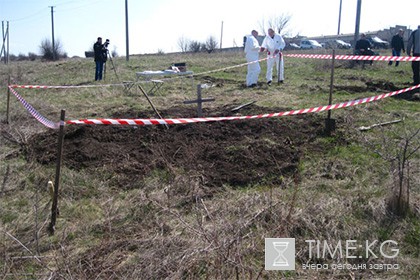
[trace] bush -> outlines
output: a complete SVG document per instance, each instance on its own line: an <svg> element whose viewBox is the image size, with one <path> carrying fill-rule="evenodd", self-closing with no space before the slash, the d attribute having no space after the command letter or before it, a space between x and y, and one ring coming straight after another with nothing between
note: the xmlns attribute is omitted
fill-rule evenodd
<svg viewBox="0 0 420 280"><path fill-rule="evenodd" d="M17 58L18 61L23 61L28 60L27 56L21 53L20 52Z"/></svg>
<svg viewBox="0 0 420 280"><path fill-rule="evenodd" d="M200 52L202 47L202 44L200 42L196 41L191 41L189 45L189 51L194 52Z"/></svg>
<svg viewBox="0 0 420 280"><path fill-rule="evenodd" d="M8 57L9 61L17 61L17 56L13 54L9 54L9 59Z"/></svg>
<svg viewBox="0 0 420 280"><path fill-rule="evenodd" d="M205 44L205 48L208 53L210 53L214 51L217 47L218 43L216 39L214 38L216 37L210 36L207 40Z"/></svg>
<svg viewBox="0 0 420 280"><path fill-rule="evenodd" d="M62 49L62 44L60 40L56 40L54 45L54 49L53 50L52 42L48 39L44 39L41 43L40 47L41 55L44 59L52 61L61 58L65 58L67 57L67 53L63 52Z"/></svg>
<svg viewBox="0 0 420 280"><path fill-rule="evenodd" d="M30 52L28 54L28 59L31 61L35 61L37 57L37 54Z"/></svg>

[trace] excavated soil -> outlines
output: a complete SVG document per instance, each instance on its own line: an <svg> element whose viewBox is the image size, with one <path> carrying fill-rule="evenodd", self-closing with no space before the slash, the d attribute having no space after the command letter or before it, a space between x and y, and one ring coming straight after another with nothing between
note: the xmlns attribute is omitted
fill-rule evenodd
<svg viewBox="0 0 420 280"><path fill-rule="evenodd" d="M63 153L63 165L68 168L90 172L96 172L119 187L130 188L143 184L144 179L160 172L170 176L185 174L198 177L203 185L210 187L217 187L227 184L234 186L244 186L260 182L277 184L281 181L281 176L288 176L296 173L302 155L327 148L313 145L314 139L322 135L324 127L324 115L311 114L278 118L192 124L166 126L106 126L102 125L90 126L66 126ZM29 141L26 150L27 159L47 165L53 165L56 161L58 132L48 131L43 134L36 135ZM172 108L161 112L162 116L170 118L194 116L194 109ZM154 117L152 112L120 112L113 114L113 118L137 118ZM219 108L204 112L206 116L222 116L233 115L230 108ZM251 106L240 110L241 115L259 114L267 109ZM270 112L280 112L288 109L282 108L272 108Z"/></svg>

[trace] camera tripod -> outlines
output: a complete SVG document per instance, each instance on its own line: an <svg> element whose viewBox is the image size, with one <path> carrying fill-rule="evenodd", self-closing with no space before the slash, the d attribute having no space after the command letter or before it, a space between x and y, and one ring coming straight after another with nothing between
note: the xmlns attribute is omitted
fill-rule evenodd
<svg viewBox="0 0 420 280"><path fill-rule="evenodd" d="M116 76L118 81L120 82L120 80L118 74L117 74L115 66L113 62L111 54L110 54L108 49L106 49L107 57L109 57L110 62L111 60L112 67ZM106 73L106 60L104 63L104 79L105 81Z"/></svg>

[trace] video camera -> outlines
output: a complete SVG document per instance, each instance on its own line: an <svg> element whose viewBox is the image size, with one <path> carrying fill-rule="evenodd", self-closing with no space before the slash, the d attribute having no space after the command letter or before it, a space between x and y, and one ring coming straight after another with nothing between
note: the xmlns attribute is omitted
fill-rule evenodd
<svg viewBox="0 0 420 280"><path fill-rule="evenodd" d="M109 38L108 40L107 38L105 42L103 45L104 48L107 48L110 42Z"/></svg>
<svg viewBox="0 0 420 280"><path fill-rule="evenodd" d="M108 50L108 46L110 42L109 38L108 40L107 38L104 44L102 44L102 51L103 61L106 62L107 60L109 51Z"/></svg>

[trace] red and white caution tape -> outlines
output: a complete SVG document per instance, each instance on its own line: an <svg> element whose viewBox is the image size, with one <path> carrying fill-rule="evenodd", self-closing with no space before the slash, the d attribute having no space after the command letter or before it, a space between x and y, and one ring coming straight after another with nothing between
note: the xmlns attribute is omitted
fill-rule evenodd
<svg viewBox="0 0 420 280"><path fill-rule="evenodd" d="M76 88L86 88L97 87L97 85L93 85L77 86L57 86L39 85L10 85L9 88L13 88L32 89L57 89Z"/></svg>
<svg viewBox="0 0 420 280"><path fill-rule="evenodd" d="M137 125L141 126L146 125L162 125L185 124L194 123L211 122L228 121L239 120L256 119L278 117L284 116L319 112L344 108L375 101L388 97L411 91L420 88L420 84L415 86L400 90L371 97L330 105L316 107L305 109L295 110L275 113L246 116L211 117L203 118L188 118L166 119L92 119L70 120L66 121L65 124L88 125Z"/></svg>
<svg viewBox="0 0 420 280"><path fill-rule="evenodd" d="M125 86L124 82L121 84L113 84L93 85L77 85L79 86L73 85L63 85L59 86L49 85L17 85L15 84L9 85L9 88L13 88L30 89L67 89L86 88L97 88L104 87L121 86Z"/></svg>
<svg viewBox="0 0 420 280"><path fill-rule="evenodd" d="M377 61L420 61L420 57L406 56L405 57L399 56L400 57L394 56L374 56L352 55L335 55L335 59L338 60L356 60ZM326 59L332 59L333 55L317 54L285 54L284 56L288 57L301 58Z"/></svg>
<svg viewBox="0 0 420 280"><path fill-rule="evenodd" d="M78 85L80 86L72 85L61 85L57 86L51 85L21 85L13 84L9 85L10 88L33 89L64 89L87 88L109 87L116 86L125 86L130 83L133 84L143 83L146 81L138 81L136 82L129 82L118 84L114 84L92 85ZM200 76L210 74L242 67L252 64L261 62L267 60L271 58L275 58L278 56L276 55L272 56L268 56L265 58L249 62L231 66L226 67L207 71L198 73L194 73L189 76ZM167 78L166 80L174 79L179 78L185 78L182 76L174 76L176 77Z"/></svg>
<svg viewBox="0 0 420 280"><path fill-rule="evenodd" d="M49 128L56 129L58 129L60 125L60 122L56 123L52 121L49 120L42 115L35 109L20 95L11 87L9 86L10 91L11 91L22 104L29 113L36 119L45 126Z"/></svg>
<svg viewBox="0 0 420 280"><path fill-rule="evenodd" d="M352 60L375 61L420 61L420 57L406 56L405 57L401 56L400 57L394 56L372 56L350 55L335 55L335 60ZM35 89L60 89L83 88L108 87L115 86L126 86L126 83L122 83L120 84L91 85L81 85L77 86L73 85L63 86L33 85L8 85L12 88ZM192 74L192 76L199 76L223 71L246 66L250 64L258 63L272 58L277 58L278 54L273 56L268 56L264 58L254 61L240 64L217 69ZM285 54L281 53L279 54L286 57L301 58L324 59L331 60L333 56L326 54ZM142 82L133 82L135 84ZM176 77L182 77L181 75Z"/></svg>
<svg viewBox="0 0 420 280"><path fill-rule="evenodd" d="M69 124L91 124L114 125L157 125L164 124L164 125L222 121L239 120L277 117L293 115L320 112L328 110L332 110L354 106L379 100L391 96L393 96L420 88L420 84L412 87L372 97L345 102L337 104L283 112L250 116L213 117L205 118L189 118L167 119L93 119L69 120L64 123ZM35 89L55 89L78 88L104 87L115 86L126 86L123 82L122 84L94 85L68 86L27 85L9 85L10 90L30 113L41 123L50 128L56 129L60 127L60 122L55 123L47 119L38 112L15 91L14 88ZM420 61L420 57L406 57L384 56L365 56L343 55L336 55L334 59L343 60L355 60L396 61ZM324 59L332 59L333 55L307 54L286 54L287 57ZM194 75L201 75L244 66L276 57L268 56L269 57L251 62L196 74Z"/></svg>

